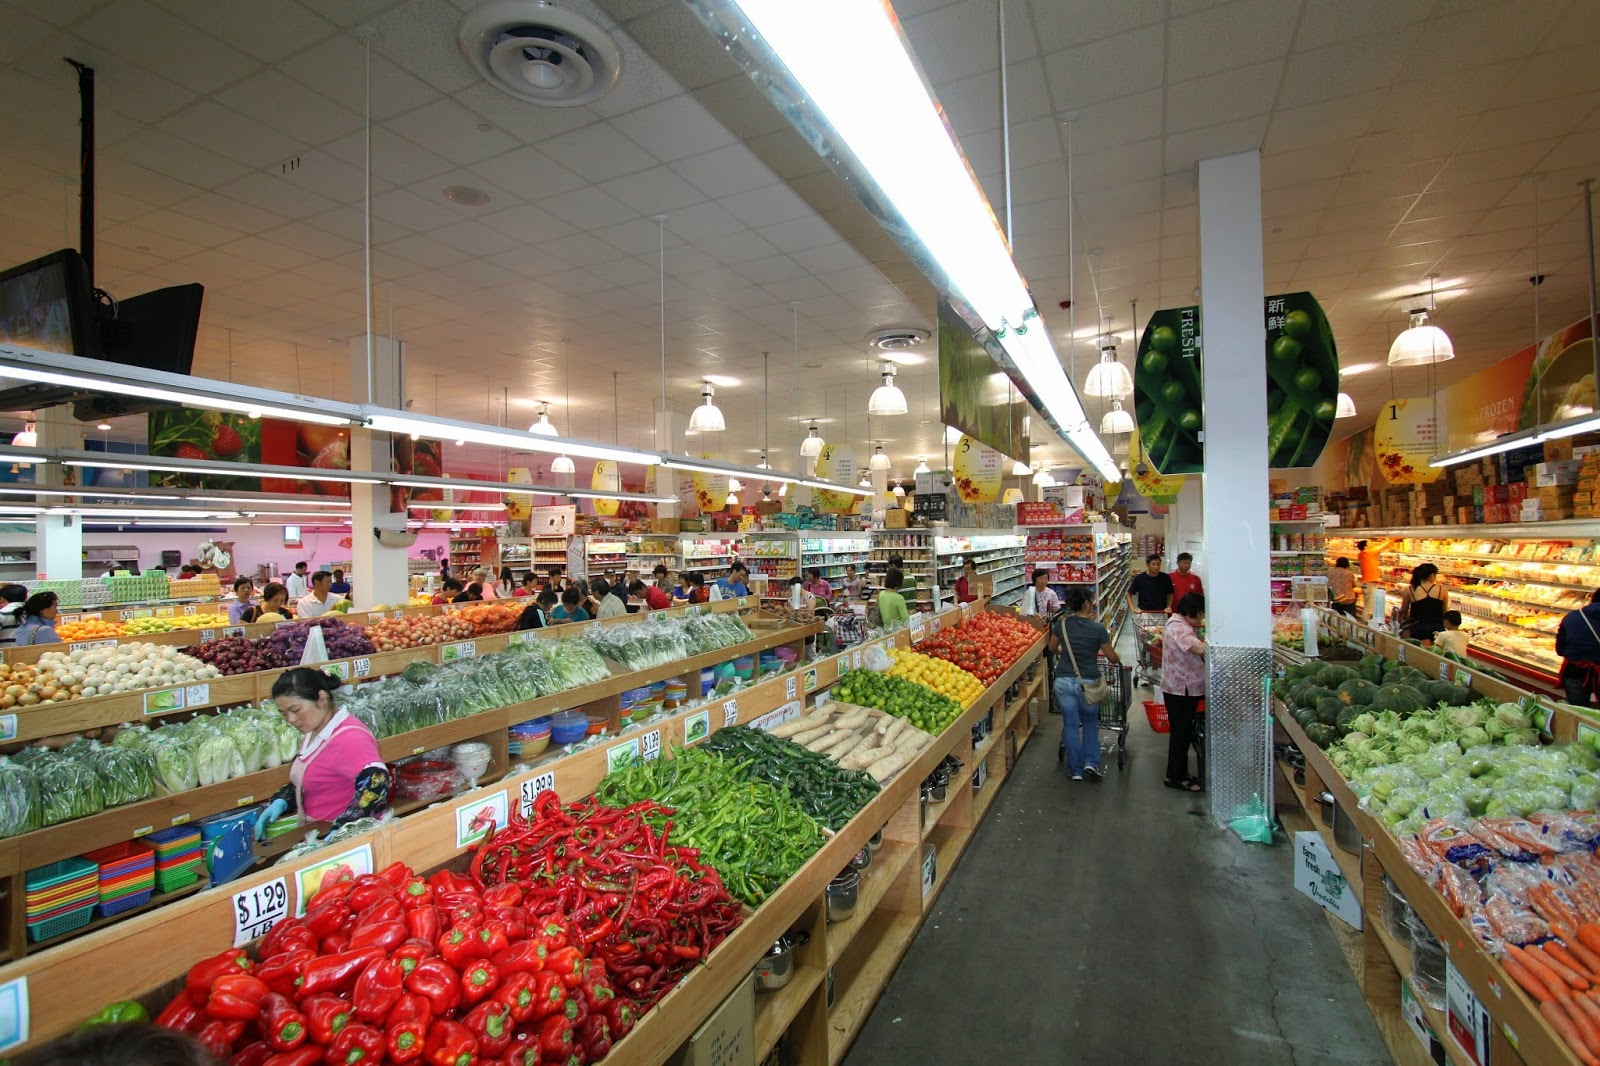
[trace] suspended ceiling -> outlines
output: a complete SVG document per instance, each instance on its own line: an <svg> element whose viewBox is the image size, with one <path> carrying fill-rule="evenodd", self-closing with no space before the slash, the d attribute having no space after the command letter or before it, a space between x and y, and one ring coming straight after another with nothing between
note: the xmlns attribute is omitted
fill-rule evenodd
<svg viewBox="0 0 1600 1066"><path fill-rule="evenodd" d="M615 30L625 67L618 89L586 108L550 109L520 102L482 83L457 51L454 26L475 0L288 0L232 6L190 0L0 0L0 130L9 149L0 170L0 264L76 243L77 98L66 54L97 67L100 98L99 282L120 295L197 279L208 287L197 373L347 398L347 338L362 331L362 45L352 29L373 26L375 324L408 342L409 395L423 412L525 425L542 398L572 434L646 446L661 385L657 213L666 213L668 405L686 411L706 374L736 382L717 393L730 430L708 444L730 458L752 459L769 431L774 453L794 451L798 416L827 417L826 435L851 441L862 460L880 438L905 474L919 454L938 454L937 378L930 362L901 371L912 414L866 426L865 398L877 380L862 337L883 325L931 325L932 292L676 0L578 0L566 5ZM1403 320L1398 298L1441 274L1440 313L1460 356L1440 372L1372 373L1346 380L1366 420L1382 396L1418 394L1504 356L1533 336L1533 190L1539 194L1541 314L1546 327L1587 313L1578 179L1600 172L1600 20L1583 0L1478 3L1423 0L1007 0L1015 253L1080 384L1093 357L1099 315L1126 332L1131 312L1192 302L1197 279L1195 159L1253 147L1262 148L1268 291L1311 289L1330 313L1345 365L1379 362ZM989 0L899 0L904 28L997 211L1003 215L994 6ZM1074 155L1077 346L1068 344L1067 137ZM441 190L466 185L490 195L482 208L449 203ZM762 429L762 351L772 352L767 430ZM791 302L799 304L799 353L793 352Z"/></svg>

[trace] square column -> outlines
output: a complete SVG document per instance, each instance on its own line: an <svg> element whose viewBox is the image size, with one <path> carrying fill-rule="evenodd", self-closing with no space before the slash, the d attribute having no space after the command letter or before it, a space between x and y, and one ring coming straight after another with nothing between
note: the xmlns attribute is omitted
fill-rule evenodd
<svg viewBox="0 0 1600 1066"><path fill-rule="evenodd" d="M392 494L389 485L350 485L352 509L352 564L355 572L353 607L359 611L380 603L404 603L409 593L408 548L384 546L374 530L405 532L408 514L392 510ZM389 337L373 336L372 402L378 406L404 409L404 343ZM388 472L392 469L392 434L351 427L349 431L351 470ZM367 336L361 335L349 339L350 395L359 402L368 399Z"/></svg>
<svg viewBox="0 0 1600 1066"><path fill-rule="evenodd" d="M83 576L83 520L76 515L40 514L37 519L35 569L39 580L64 581L80 580ZM83 438L81 424L72 419L70 407L61 406L38 412L35 422L39 448L82 450ZM35 480L40 488L65 486L68 478L75 479L81 475L77 469L51 464L37 464L32 467ZM76 498L57 498L51 502L56 505L81 502Z"/></svg>
<svg viewBox="0 0 1600 1066"><path fill-rule="evenodd" d="M1198 162L1203 347L1204 461L1202 508L1207 608L1207 794L1213 818L1225 824L1241 806L1260 804L1272 812L1270 733L1261 697L1263 679L1271 673L1270 542L1267 514L1267 392L1263 316L1264 282L1259 151L1252 151Z"/></svg>

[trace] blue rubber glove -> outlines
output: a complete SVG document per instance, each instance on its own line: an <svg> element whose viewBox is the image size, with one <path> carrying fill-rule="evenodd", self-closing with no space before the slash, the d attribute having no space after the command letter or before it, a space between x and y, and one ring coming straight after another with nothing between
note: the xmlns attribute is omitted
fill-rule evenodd
<svg viewBox="0 0 1600 1066"><path fill-rule="evenodd" d="M255 825L254 833L256 840L263 841L267 840L266 830L268 825L284 815L287 811L287 803L282 797L271 801L257 818Z"/></svg>

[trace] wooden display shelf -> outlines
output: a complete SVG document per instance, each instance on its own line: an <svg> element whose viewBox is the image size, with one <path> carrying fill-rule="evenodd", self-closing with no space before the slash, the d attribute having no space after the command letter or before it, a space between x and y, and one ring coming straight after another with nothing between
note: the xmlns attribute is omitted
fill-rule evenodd
<svg viewBox="0 0 1600 1066"><path fill-rule="evenodd" d="M926 840L935 848L935 880L924 899L924 911L931 910L950 879L974 832L974 827L967 825L939 824Z"/></svg>
<svg viewBox="0 0 1600 1066"><path fill-rule="evenodd" d="M755 1006L755 1062L761 1063L775 1046L800 1011L815 994L826 978L826 970L817 966L797 964L789 983L776 991L764 992L757 986Z"/></svg>
<svg viewBox="0 0 1600 1066"><path fill-rule="evenodd" d="M827 926L827 962L829 966L835 965L863 926L875 911L892 885L919 853L919 848L913 844L885 839L867 870L862 874L856 909L850 918Z"/></svg>
<svg viewBox="0 0 1600 1066"><path fill-rule="evenodd" d="M204 875L189 885L166 892L154 892L149 901L139 906L111 916L93 919L87 925L59 935L35 942L30 945L30 951L38 951L93 932L99 929L196 893L207 887L209 883Z"/></svg>
<svg viewBox="0 0 1600 1066"><path fill-rule="evenodd" d="M954 810L958 813L952 817L959 817L959 813L963 806L970 812L970 792L971 766L967 765L949 781L945 800L936 803L930 802L926 812L925 820L922 830L922 840L927 841L940 826L943 819ZM965 761L971 763L970 755Z"/></svg>
<svg viewBox="0 0 1600 1066"><path fill-rule="evenodd" d="M858 949L857 957L844 960L835 970L835 997L833 1007L827 1011L828 1044L826 1062L836 1064L842 1060L898 966L920 927L923 917L922 913L885 911L872 915L858 939L861 945L871 945L870 950Z"/></svg>

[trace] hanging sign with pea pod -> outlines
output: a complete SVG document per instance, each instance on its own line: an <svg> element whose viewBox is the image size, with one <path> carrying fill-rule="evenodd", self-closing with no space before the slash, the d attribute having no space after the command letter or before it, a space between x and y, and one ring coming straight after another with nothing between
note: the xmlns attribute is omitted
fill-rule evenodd
<svg viewBox="0 0 1600 1066"><path fill-rule="evenodd" d="M1268 383L1268 467L1277 469L1314 466L1327 442L1334 421L1339 383L1337 351L1329 321L1312 294L1302 292L1267 296L1264 302L1264 344ZM1141 338L1135 374L1135 412L1148 463L1162 474L1194 473L1202 470L1204 437L1201 366L1202 350L1199 306L1162 310L1153 315Z"/></svg>

